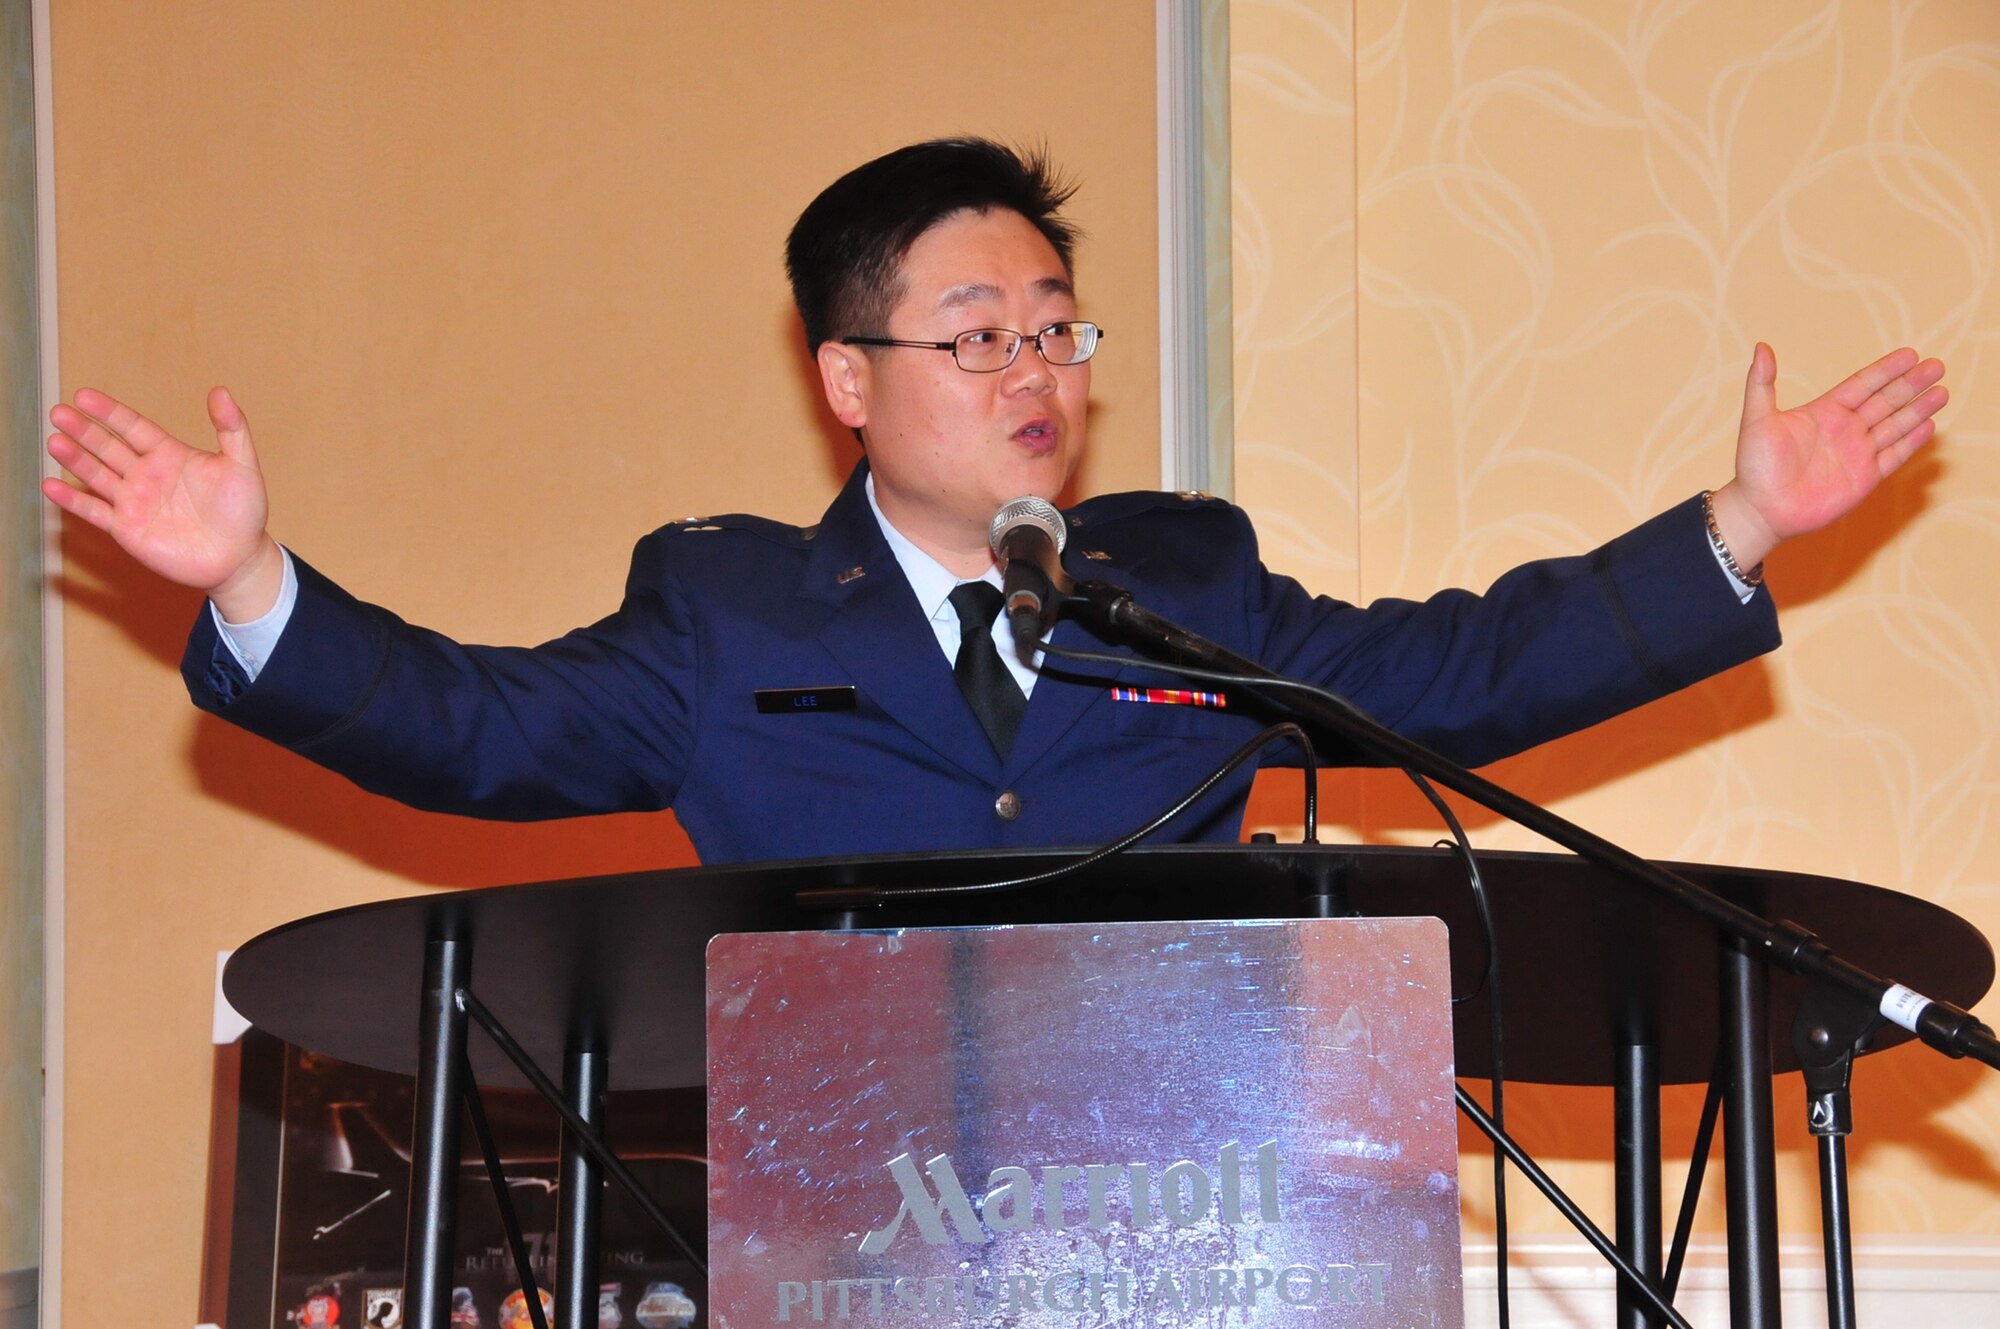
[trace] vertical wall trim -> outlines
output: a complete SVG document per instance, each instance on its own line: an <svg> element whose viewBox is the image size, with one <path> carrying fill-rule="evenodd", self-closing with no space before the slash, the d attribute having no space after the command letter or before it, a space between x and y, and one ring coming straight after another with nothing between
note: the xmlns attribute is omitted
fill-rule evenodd
<svg viewBox="0 0 2000 1329"><path fill-rule="evenodd" d="M1234 498L1234 335L1232 203L1233 199L1233 156L1231 148L1231 86L1230 0L1202 0L1199 33L1202 221L1205 312L1206 452L1209 468L1208 490Z"/></svg>
<svg viewBox="0 0 2000 1329"><path fill-rule="evenodd" d="M1354 497L1351 535L1354 565L1353 584L1358 603L1368 604L1379 592L1372 592L1367 582L1366 543L1363 537L1363 517L1366 501L1363 455L1363 329L1364 307L1359 259L1364 221L1362 201L1361 141L1362 95L1360 86L1359 1L1347 5L1348 90L1351 104L1349 158L1350 194L1352 210L1347 274L1352 303L1352 387L1350 407L1350 491ZM1366 827L1371 797L1380 802L1380 784L1365 783L1357 813Z"/></svg>
<svg viewBox="0 0 2000 1329"><path fill-rule="evenodd" d="M65 860L64 815L65 784L63 607L57 590L61 569L60 520L52 505L42 504L42 592L44 748L44 997L43 1042L44 1084L42 1141L40 1325L45 1329L60 1329L63 1305L62 1277L65 936L64 900ZM49 0L33 0L38 279L38 338L42 419L60 396L53 107ZM44 473L54 473L54 463L44 456Z"/></svg>
<svg viewBox="0 0 2000 1329"><path fill-rule="evenodd" d="M1170 490L1202 489L1228 498L1233 495L1233 348L1229 233L1228 10L1226 0L1156 0L1160 291L1161 487Z"/></svg>
<svg viewBox="0 0 2000 1329"><path fill-rule="evenodd" d="M1167 490L1214 489L1217 483L1208 445L1207 273L1204 255L1201 0L1156 0L1156 51L1160 293L1161 486Z"/></svg>

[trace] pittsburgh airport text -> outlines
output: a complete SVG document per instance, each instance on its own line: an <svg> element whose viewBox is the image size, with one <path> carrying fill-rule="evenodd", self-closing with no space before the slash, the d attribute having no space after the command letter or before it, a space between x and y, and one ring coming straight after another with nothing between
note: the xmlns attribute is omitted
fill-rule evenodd
<svg viewBox="0 0 2000 1329"><path fill-rule="evenodd" d="M1390 1267L1387 1263L1272 1266L1222 1266L1138 1275L1129 1270L1069 1270L1045 1277L1029 1272L989 1275L857 1278L779 1282L776 1287L777 1319L781 1324L920 1316L1126 1313L1136 1310L1189 1312L1233 1308L1254 1309L1262 1302L1300 1308L1385 1304Z"/></svg>

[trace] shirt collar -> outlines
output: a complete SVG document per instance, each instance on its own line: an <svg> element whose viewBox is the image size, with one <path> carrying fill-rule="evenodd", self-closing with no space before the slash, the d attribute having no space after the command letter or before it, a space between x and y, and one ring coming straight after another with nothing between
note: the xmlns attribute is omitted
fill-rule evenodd
<svg viewBox="0 0 2000 1329"><path fill-rule="evenodd" d="M958 617L948 604L949 593L965 579L957 576L907 538L884 516L877 500L872 472L865 478L865 491L869 505L885 539L927 617L936 620L943 616L955 625ZM997 566L990 566L981 579L999 588L1002 584Z"/></svg>

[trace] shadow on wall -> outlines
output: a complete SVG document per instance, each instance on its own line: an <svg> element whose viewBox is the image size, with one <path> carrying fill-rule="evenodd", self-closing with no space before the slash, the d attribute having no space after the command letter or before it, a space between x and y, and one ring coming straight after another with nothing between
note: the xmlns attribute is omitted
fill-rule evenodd
<svg viewBox="0 0 2000 1329"><path fill-rule="evenodd" d="M38 1322L39 1269L0 1272L0 1329L34 1329Z"/></svg>
<svg viewBox="0 0 2000 1329"><path fill-rule="evenodd" d="M423 886L466 888L696 866L696 854L671 813L635 813L528 823L490 821L419 811L366 791L292 753L204 714L197 722L190 755L204 792L273 824L318 841L368 865Z"/></svg>
<svg viewBox="0 0 2000 1329"><path fill-rule="evenodd" d="M417 811L359 789L342 778L209 715L193 712L195 723L189 757L204 793L417 885L470 887L695 865L695 852L670 813L634 814L533 823L500 823ZM161 667L177 671L188 626L204 604L198 593L168 585L132 562L108 537L72 522L65 527L63 596L70 611L94 614L117 626Z"/></svg>
<svg viewBox="0 0 2000 1329"><path fill-rule="evenodd" d="M1546 807L1693 752L1719 739L1754 728L1778 715L1771 664L1759 659L1635 710L1487 767L1480 774ZM1860 574L1932 504L1928 493L1947 471L1941 454L1927 450L1895 475L1856 512L1830 529L1791 541L1772 558L1767 571L1783 624L1786 613L1829 596ZM1322 821L1366 826L1365 839L1385 839L1399 832L1442 830L1432 807L1398 771L1337 771L1322 778ZM1295 772L1279 770L1261 774L1245 824L1251 827L1289 827L1301 822L1301 780ZM1454 806L1469 831L1494 827L1501 818L1454 795Z"/></svg>
<svg viewBox="0 0 2000 1329"><path fill-rule="evenodd" d="M1989 1190L2000 1184L2000 1175L1981 1144L1944 1119L1953 1106L1971 1099L1994 1072L1970 1061L1951 1061L1920 1045L1906 1044L1856 1060L1853 1078L1854 1133L1849 1140L1850 1178L1866 1177L1865 1160L1873 1150L1893 1150L1918 1157L1935 1175ZM1614 1108L1611 1088L1509 1083L1506 1089L1509 1133L1546 1165L1566 1160L1608 1165L1614 1161ZM1679 1211L1687 1157L1697 1134L1706 1085L1664 1086L1661 1096L1661 1138L1665 1165L1663 1219L1669 1232ZM1803 1076L1791 1071L1773 1079L1775 1144L1782 1177L1816 1177L1817 1143L1807 1130ZM1492 1232L1491 1143L1462 1116L1458 1125L1467 1230ZM1509 1220L1522 1232L1567 1231L1567 1224L1518 1173L1509 1172ZM1725 1143L1719 1128L1705 1177L1696 1231L1723 1231ZM1853 1207L1857 1232L1897 1230L1895 1218L1876 1197L1857 1187ZM1558 1170L1556 1176L1602 1227L1610 1227L1609 1178L1605 1177L1606 1204L1596 1205ZM1787 1193L1780 1222L1811 1229L1813 1214ZM1909 1113L1911 1079L1921 1079L1924 1113ZM1485 1082L1467 1082L1481 1104L1489 1099Z"/></svg>

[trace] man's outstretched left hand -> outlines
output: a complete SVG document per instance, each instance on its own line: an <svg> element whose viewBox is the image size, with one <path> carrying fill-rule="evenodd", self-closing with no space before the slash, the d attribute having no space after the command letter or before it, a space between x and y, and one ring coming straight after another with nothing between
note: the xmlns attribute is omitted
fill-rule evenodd
<svg viewBox="0 0 2000 1329"><path fill-rule="evenodd" d="M1807 404L1780 411L1775 400L1776 361L1770 346L1759 342L1748 374L1733 479L1713 494L1714 513L1725 543L1742 568L1760 563L1783 540L1824 527L1849 512L1936 433L1935 413L1947 403L1943 362L1904 348L1890 352Z"/></svg>

